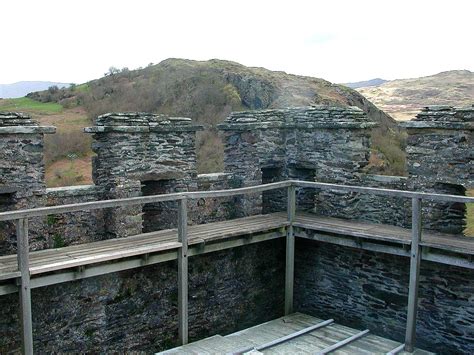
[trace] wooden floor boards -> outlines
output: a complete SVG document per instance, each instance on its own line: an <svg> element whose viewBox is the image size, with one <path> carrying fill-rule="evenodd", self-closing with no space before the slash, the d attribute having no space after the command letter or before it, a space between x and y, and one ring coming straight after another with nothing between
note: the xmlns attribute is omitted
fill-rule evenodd
<svg viewBox="0 0 474 355"><path fill-rule="evenodd" d="M262 345L324 321L321 319L300 313L295 313L238 332L223 336L218 335L166 351L158 354L232 354L247 348L257 348ZM314 354L360 332L360 330L353 329L336 323L333 323L282 343L262 350L251 352L253 354ZM398 347L401 343L374 335L368 334L330 353L333 354L344 355L355 354L384 354ZM424 355L430 353L417 349L414 354ZM407 354L403 352L399 354Z"/></svg>
<svg viewBox="0 0 474 355"><path fill-rule="evenodd" d="M177 229L158 231L124 238L107 240L55 249L30 252L30 273L34 275L81 266L118 260L134 256L178 249L181 245L177 240ZM387 242L402 245L409 246L411 242L411 230L393 226L384 225L319 216L308 213L297 213L294 223L297 236L304 236L311 233L319 233L324 235L325 241L337 235L376 242ZM273 213L199 225L189 226L188 237L190 247L198 245L217 243L237 237L275 231L288 225L286 213ZM457 237L424 231L421 246L474 255L474 238ZM0 281L19 277L16 255L0 256ZM298 231L303 231L298 235Z"/></svg>

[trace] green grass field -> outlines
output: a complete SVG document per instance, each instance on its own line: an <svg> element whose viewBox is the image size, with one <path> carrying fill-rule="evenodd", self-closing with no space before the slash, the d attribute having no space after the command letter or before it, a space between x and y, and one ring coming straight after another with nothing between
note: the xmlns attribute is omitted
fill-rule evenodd
<svg viewBox="0 0 474 355"><path fill-rule="evenodd" d="M18 111L35 112L45 114L51 114L58 113L62 112L63 108L60 104L54 103L44 103L33 100L29 98L24 97L22 98L8 99L4 99L0 100L0 111Z"/></svg>

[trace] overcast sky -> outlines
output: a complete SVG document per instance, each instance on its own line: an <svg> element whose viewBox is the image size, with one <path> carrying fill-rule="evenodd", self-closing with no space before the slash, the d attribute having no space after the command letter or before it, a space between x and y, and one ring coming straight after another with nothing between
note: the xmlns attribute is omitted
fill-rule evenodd
<svg viewBox="0 0 474 355"><path fill-rule="evenodd" d="M473 0L426 1L420 0L391 0L261 1L257 0L207 1L203 0L185 1L174 0L168 1L137 0L125 1L86 0L74 1L30 0L0 0L0 84L26 80L38 80L80 83L100 77L112 66L132 69L172 57L205 60L213 58L232 60L249 66L259 66L291 73L319 77L334 82L351 82L379 77L390 79L424 76L447 70L458 69L474 70L474 53Z"/></svg>

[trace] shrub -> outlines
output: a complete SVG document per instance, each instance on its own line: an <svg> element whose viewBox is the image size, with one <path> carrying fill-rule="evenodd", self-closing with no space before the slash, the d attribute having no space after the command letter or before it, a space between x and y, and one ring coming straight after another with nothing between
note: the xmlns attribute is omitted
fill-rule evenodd
<svg viewBox="0 0 474 355"><path fill-rule="evenodd" d="M92 141L90 136L77 131L71 131L69 132L59 132L53 135L49 135L45 136L45 163L47 167L52 163L60 159L65 158L69 155L74 154L79 157L87 156L90 152L91 142Z"/></svg>

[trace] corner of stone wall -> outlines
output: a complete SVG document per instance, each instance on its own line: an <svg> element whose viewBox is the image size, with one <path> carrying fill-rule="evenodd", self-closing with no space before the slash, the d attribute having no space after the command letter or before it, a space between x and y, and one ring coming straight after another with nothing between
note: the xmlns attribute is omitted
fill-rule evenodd
<svg viewBox="0 0 474 355"><path fill-rule="evenodd" d="M465 107L439 106L425 107L413 120L401 124L407 131L407 167L409 175L409 189L420 191L460 195L464 195L467 188L472 188L474 184L473 134L474 126L474 106ZM424 224L428 228L454 234L462 234L465 224L466 205L458 203L440 203L424 202Z"/></svg>
<svg viewBox="0 0 474 355"><path fill-rule="evenodd" d="M0 112L0 211L7 211L45 206L45 192L46 188L45 181L44 152L44 135L54 133L56 127L48 126L42 126L25 114L13 112ZM0 255L15 252L16 246L15 229L11 221L0 223ZM30 233L30 246L32 250L45 248L45 243L41 236L43 227L43 220L39 218L29 219Z"/></svg>

